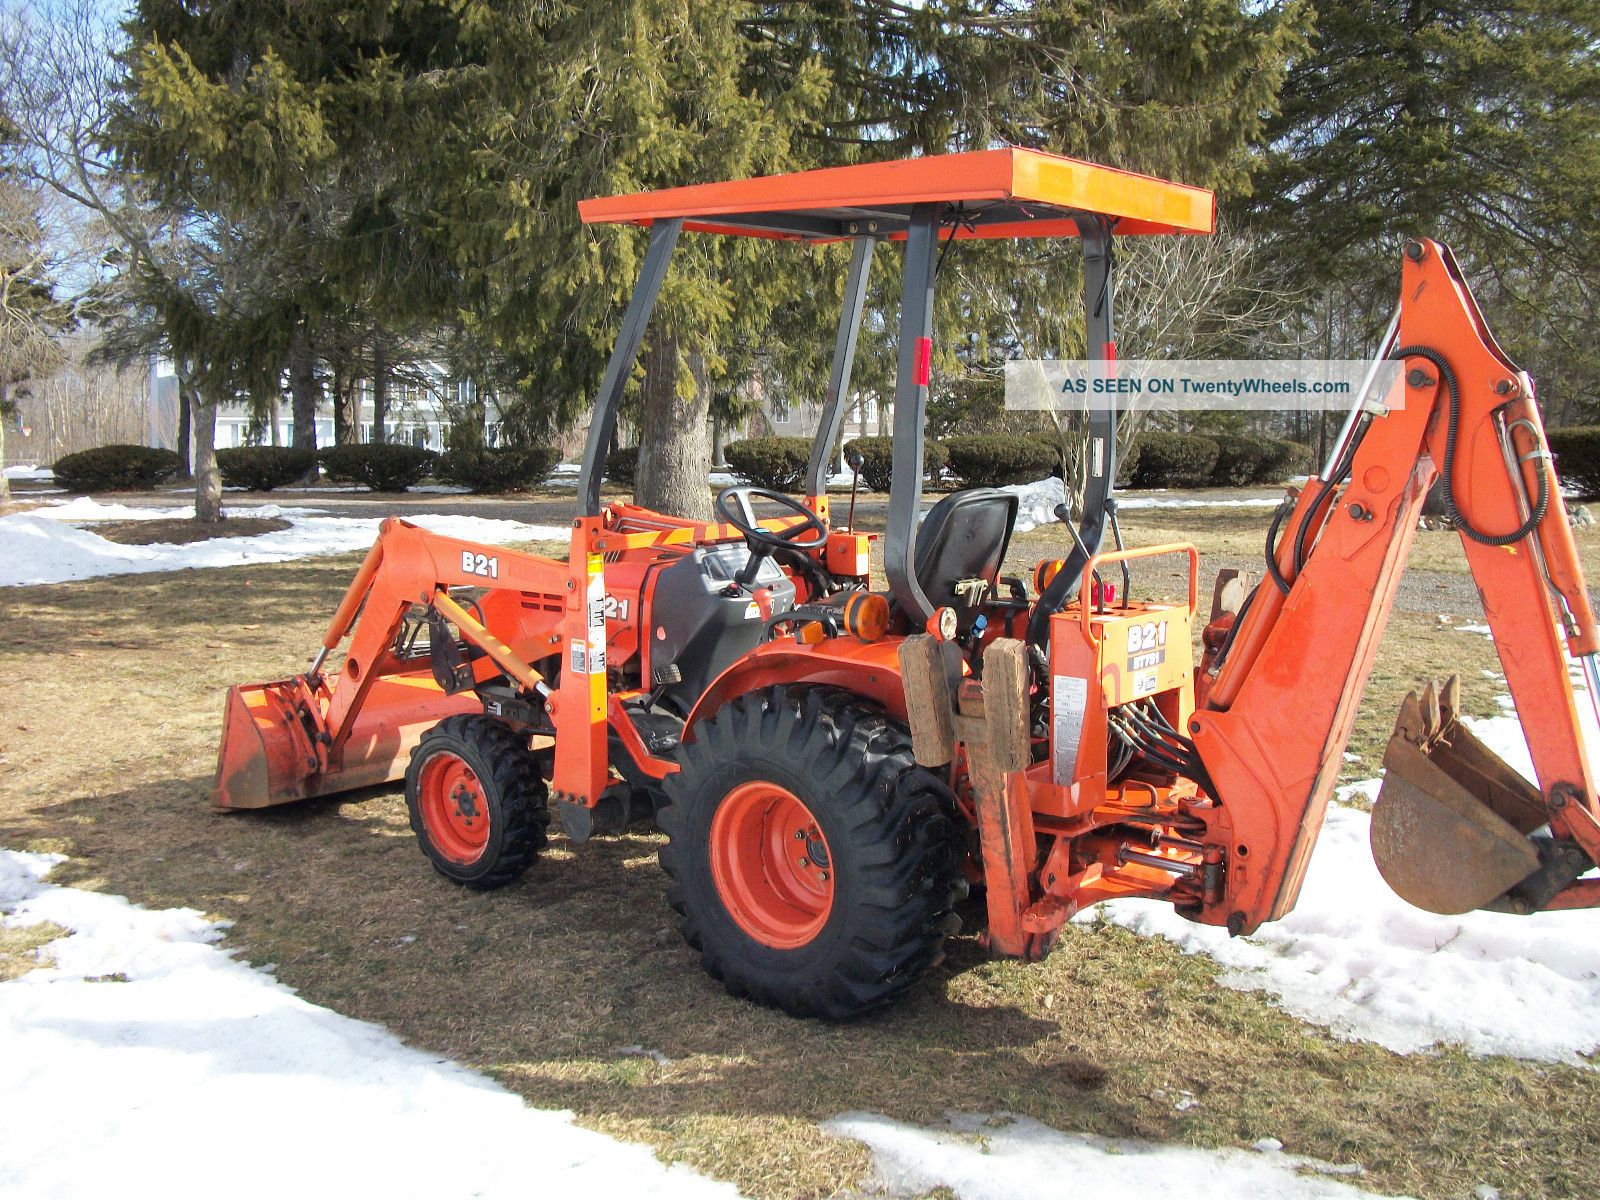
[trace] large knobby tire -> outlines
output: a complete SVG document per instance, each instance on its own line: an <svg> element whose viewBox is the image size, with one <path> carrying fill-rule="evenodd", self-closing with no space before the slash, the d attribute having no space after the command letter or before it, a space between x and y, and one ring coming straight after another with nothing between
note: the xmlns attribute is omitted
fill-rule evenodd
<svg viewBox="0 0 1600 1200"><path fill-rule="evenodd" d="M547 843L547 789L539 773L537 761L521 740L504 725L486 716L460 715L445 719L428 731L413 752L404 783L411 826L425 855L440 874L458 884L482 891L505 886L521 877Z"/></svg>
<svg viewBox="0 0 1600 1200"><path fill-rule="evenodd" d="M945 939L960 926L952 908L966 890L957 862L952 798L944 784L914 763L908 733L879 710L842 691L818 688L773 689L737 697L698 727L679 755L681 770L665 779L667 802L657 820L669 839L659 858L671 881L669 901L682 918L682 935L728 992L801 1016L843 1020L883 1006L903 995L942 959Z"/></svg>

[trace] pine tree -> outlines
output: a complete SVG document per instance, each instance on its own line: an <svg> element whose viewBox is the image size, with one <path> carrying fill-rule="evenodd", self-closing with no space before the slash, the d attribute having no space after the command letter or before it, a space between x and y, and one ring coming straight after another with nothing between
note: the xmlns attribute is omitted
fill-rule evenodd
<svg viewBox="0 0 1600 1200"><path fill-rule="evenodd" d="M1275 239L1275 254L1294 275L1324 285L1313 303L1328 305L1356 345L1372 336L1392 307L1400 242L1411 235L1434 236L1453 246L1478 284L1492 318L1546 379L1546 399L1555 400L1578 377L1594 381L1600 373L1592 345L1595 271L1600 262L1600 74L1600 4L1593 0L1527 0L1508 7L1469 0L1348 0L1319 6L1314 42L1289 73L1247 210ZM1565 372L1538 369L1561 362Z"/></svg>
<svg viewBox="0 0 1600 1200"><path fill-rule="evenodd" d="M644 248L639 230L580 225L576 202L588 196L1014 141L1234 188L1245 179L1246 156L1307 21L1301 2L1265 8L1228 0L1087 7L1072 0L938 0L920 7L877 0L822 4L646 0L371 5L317 0L293 8L142 0L134 23L137 124L125 132L131 159L214 208L280 231L279 258L304 264L285 278L285 330L298 330L340 307L368 303L386 324L462 322L493 355L509 429L527 432L561 426L587 408ZM682 241L659 304L635 397L643 439L640 496L655 506L704 514L707 408L755 359L819 394L844 259L839 247L810 250L691 235ZM1000 280L1030 270L1045 304L1000 314L979 311L955 294L946 313L979 324L1022 319L1040 346L1070 345L1072 330L1053 298L1075 269L1070 260L990 246L963 250L961 273ZM895 291L893 266L879 271L876 296L889 305Z"/></svg>

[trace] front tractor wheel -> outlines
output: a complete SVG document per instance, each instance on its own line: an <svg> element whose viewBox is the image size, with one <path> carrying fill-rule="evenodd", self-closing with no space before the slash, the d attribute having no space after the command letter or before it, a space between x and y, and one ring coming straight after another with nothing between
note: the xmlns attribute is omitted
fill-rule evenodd
<svg viewBox="0 0 1600 1200"><path fill-rule="evenodd" d="M546 845L549 817L545 787L535 758L509 729L488 717L461 715L448 718L426 732L412 755L404 785L411 826L422 850L437 871L455 883L484 891L503 886L521 877Z"/></svg>
<svg viewBox="0 0 1600 1200"><path fill-rule="evenodd" d="M773 689L738 697L697 729L680 753L681 770L665 779L667 803L657 818L668 839L660 860L672 882L668 898L681 917L684 937L700 953L703 967L733 994L807 1017L844 1020L890 1003L911 988L942 958L944 941L959 925L952 908L966 889L956 858L951 796L940 781L914 764L906 730L852 695L830 689Z"/></svg>

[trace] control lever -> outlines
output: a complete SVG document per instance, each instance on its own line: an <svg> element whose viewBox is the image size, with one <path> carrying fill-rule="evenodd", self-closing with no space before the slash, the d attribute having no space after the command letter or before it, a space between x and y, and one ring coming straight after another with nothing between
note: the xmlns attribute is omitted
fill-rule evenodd
<svg viewBox="0 0 1600 1200"><path fill-rule="evenodd" d="M1064 502L1054 506L1054 515L1067 529L1073 541L1074 545L1084 556L1086 561L1093 556L1085 545L1077 528L1070 520L1070 511ZM1096 584L1100 582L1098 569L1093 573Z"/></svg>
<svg viewBox="0 0 1600 1200"><path fill-rule="evenodd" d="M1120 526L1117 503L1113 496L1108 496L1104 504L1110 519L1115 548L1121 553L1125 548ZM1128 560L1124 558L1119 562L1122 579L1122 608L1127 609L1131 602L1131 572Z"/></svg>
<svg viewBox="0 0 1600 1200"><path fill-rule="evenodd" d="M1086 562L1091 558L1092 554L1084 544L1077 528L1070 520L1070 511L1064 502L1054 506L1054 516L1067 528L1076 548L1083 554ZM1103 612L1103 605L1100 599L1102 583L1098 568L1093 573L1096 594L1089 599Z"/></svg>

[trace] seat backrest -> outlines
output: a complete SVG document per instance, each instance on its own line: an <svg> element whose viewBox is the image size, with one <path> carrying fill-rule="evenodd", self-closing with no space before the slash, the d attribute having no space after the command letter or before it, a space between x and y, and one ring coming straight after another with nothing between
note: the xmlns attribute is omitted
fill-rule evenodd
<svg viewBox="0 0 1600 1200"><path fill-rule="evenodd" d="M976 611L970 596L957 593L956 586L960 581L981 578L989 581L992 593L998 586L999 571L1009 545L1018 510L1018 498L1014 493L992 488L976 488L959 491L941 499L924 517L916 538L914 564L917 581L933 607L954 607L962 633L969 628Z"/></svg>

